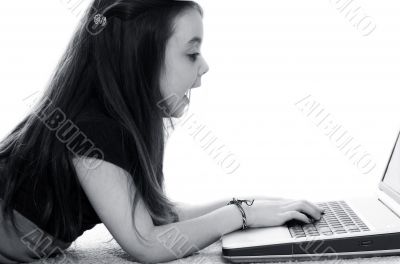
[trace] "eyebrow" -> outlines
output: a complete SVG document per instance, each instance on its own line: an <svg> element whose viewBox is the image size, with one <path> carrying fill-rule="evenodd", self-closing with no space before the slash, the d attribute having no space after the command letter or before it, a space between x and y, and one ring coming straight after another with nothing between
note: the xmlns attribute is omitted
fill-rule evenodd
<svg viewBox="0 0 400 264"><path fill-rule="evenodd" d="M201 44L202 40L200 37L194 37L190 40L189 40L187 44L190 45L197 44L195 43Z"/></svg>

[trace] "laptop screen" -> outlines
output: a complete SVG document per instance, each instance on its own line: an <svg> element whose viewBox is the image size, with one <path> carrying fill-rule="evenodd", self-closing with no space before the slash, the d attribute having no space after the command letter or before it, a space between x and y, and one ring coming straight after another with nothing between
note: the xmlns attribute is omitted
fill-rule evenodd
<svg viewBox="0 0 400 264"><path fill-rule="evenodd" d="M385 171L383 179L383 183L389 188L393 191L400 195L400 145L399 134L396 140L396 142L391 154L390 158Z"/></svg>

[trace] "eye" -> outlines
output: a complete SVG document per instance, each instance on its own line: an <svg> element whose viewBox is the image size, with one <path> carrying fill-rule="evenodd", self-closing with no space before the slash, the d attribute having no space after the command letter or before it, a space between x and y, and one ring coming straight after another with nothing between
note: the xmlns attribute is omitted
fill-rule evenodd
<svg viewBox="0 0 400 264"><path fill-rule="evenodd" d="M189 58L193 61L195 61L200 53L195 53L191 54L188 54Z"/></svg>

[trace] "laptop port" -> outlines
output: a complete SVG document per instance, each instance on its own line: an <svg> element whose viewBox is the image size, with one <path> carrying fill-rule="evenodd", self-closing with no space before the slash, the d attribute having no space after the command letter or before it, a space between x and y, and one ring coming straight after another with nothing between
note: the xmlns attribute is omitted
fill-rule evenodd
<svg viewBox="0 0 400 264"><path fill-rule="evenodd" d="M367 240L365 241L361 241L360 244L362 246L369 246L374 242L371 240Z"/></svg>

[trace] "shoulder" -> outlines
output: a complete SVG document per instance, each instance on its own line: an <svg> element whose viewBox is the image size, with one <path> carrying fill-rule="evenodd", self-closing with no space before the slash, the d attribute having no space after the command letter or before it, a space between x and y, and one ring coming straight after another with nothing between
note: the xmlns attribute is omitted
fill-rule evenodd
<svg viewBox="0 0 400 264"><path fill-rule="evenodd" d="M114 139L117 137L126 136L129 134L119 122L108 115L104 109L98 101L94 99L90 99L86 105L78 115L75 119L75 124L80 131L93 140Z"/></svg>
<svg viewBox="0 0 400 264"><path fill-rule="evenodd" d="M89 135L95 138L99 138L106 136L123 136L121 135L127 136L128 132L122 125L115 120L110 117L103 115L99 115L93 116L85 116L76 120L75 124L80 131Z"/></svg>
<svg viewBox="0 0 400 264"><path fill-rule="evenodd" d="M75 138L75 140L71 141L70 148L75 156L81 156L90 157L110 162L111 163L128 171L131 171L137 163L136 144L125 127L115 120L110 117L100 114L96 115L89 115L83 116L77 120L75 124L80 133Z"/></svg>

